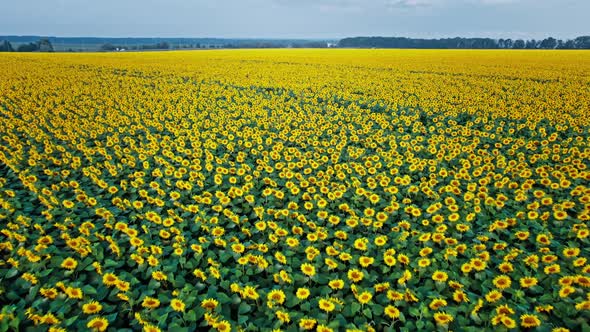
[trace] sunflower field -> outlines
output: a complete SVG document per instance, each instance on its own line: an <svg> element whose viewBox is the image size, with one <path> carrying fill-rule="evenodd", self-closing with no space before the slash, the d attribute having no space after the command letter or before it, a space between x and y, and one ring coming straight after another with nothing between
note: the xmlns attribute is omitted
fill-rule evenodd
<svg viewBox="0 0 590 332"><path fill-rule="evenodd" d="M345 50L219 50L174 52L60 54L1 54L0 62L0 331L195 331L479 331L483 330L590 331L590 52L579 51Z"/></svg>

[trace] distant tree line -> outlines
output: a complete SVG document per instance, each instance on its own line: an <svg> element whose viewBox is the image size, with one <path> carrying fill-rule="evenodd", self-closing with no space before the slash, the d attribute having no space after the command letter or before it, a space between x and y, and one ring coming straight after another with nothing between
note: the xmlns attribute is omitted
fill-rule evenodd
<svg viewBox="0 0 590 332"><path fill-rule="evenodd" d="M155 50L178 49L257 48L323 48L336 46L343 48L405 48L428 49L590 49L590 36L581 36L574 39L566 40L559 40L552 37L541 40L470 38L421 39L400 37L364 37L344 38L335 45L324 41L295 40L231 39L183 39L179 38L167 40L153 39L154 43L145 43L151 39L127 38L118 38L108 39L101 44L89 44L94 46L91 50L113 51L120 50ZM0 38L0 52L54 52L52 41L58 41L64 48L74 42L85 41L97 42L98 38L65 38L45 37L33 42L31 37L19 37L9 36ZM75 51L70 47L67 51ZM139 41L145 42L142 44L136 43ZM13 46L13 42L19 46Z"/></svg>
<svg viewBox="0 0 590 332"><path fill-rule="evenodd" d="M20 45L15 49L12 45L8 40L4 40L0 41L0 52L15 52L13 51L20 52L55 52L52 43L47 39L41 39L36 42L25 43Z"/></svg>
<svg viewBox="0 0 590 332"><path fill-rule="evenodd" d="M118 45L114 45L110 43L103 44L100 48L100 50L104 51L127 50L163 50L170 49L170 44L166 42L157 42L159 43L151 44L134 45L128 46Z"/></svg>
<svg viewBox="0 0 590 332"><path fill-rule="evenodd" d="M399 37L364 37L344 38L338 43L338 47L347 48L404 48L427 49L590 49L590 36L581 36L574 39L564 41L550 37L542 40L504 39L478 38L462 38L422 39Z"/></svg>
<svg viewBox="0 0 590 332"><path fill-rule="evenodd" d="M219 47L224 48L285 48L328 48L328 43L324 41L295 42L283 41L258 41L256 42L250 42L228 43L224 44Z"/></svg>
<svg viewBox="0 0 590 332"><path fill-rule="evenodd" d="M11 44L12 51L16 51L22 45L21 51L40 51L36 45L39 40L46 39L52 44L55 50L72 52L97 51L177 49L208 49L231 48L323 48L336 46L337 40L284 39L228 38L134 38L70 37L34 36L21 36L8 35L0 37L0 46L2 50L11 51L7 45Z"/></svg>
<svg viewBox="0 0 590 332"><path fill-rule="evenodd" d="M171 45L166 42L161 42L156 44L134 45L116 45L109 43L102 44L99 50L106 51L137 50L156 50L179 49L218 49L222 48L229 49L252 48L324 48L328 47L328 43L321 41L299 42L295 43L267 41L254 41L250 42L244 41L233 42L218 44L202 44L198 43L194 44L186 43L187 44L181 43L175 45Z"/></svg>

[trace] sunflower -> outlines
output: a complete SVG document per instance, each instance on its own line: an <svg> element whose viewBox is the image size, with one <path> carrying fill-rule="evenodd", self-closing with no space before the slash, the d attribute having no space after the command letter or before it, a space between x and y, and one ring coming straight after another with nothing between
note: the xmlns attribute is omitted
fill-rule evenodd
<svg viewBox="0 0 590 332"><path fill-rule="evenodd" d="M68 270L73 270L77 267L78 263L76 260L70 257L64 259L61 264L61 267Z"/></svg>
<svg viewBox="0 0 590 332"><path fill-rule="evenodd" d="M336 279L328 282L328 286L334 290L342 289L344 286L344 281L341 279Z"/></svg>
<svg viewBox="0 0 590 332"><path fill-rule="evenodd" d="M458 303L464 302L468 302L470 301L466 293L463 291L459 289L458 289L453 292L453 300Z"/></svg>
<svg viewBox="0 0 590 332"><path fill-rule="evenodd" d="M396 263L397 262L394 256L390 255L385 255L383 259L384 259L385 264L390 267L394 266Z"/></svg>
<svg viewBox="0 0 590 332"><path fill-rule="evenodd" d="M418 266L422 268L429 266L431 263L430 259L426 258L423 258L418 260Z"/></svg>
<svg viewBox="0 0 590 332"><path fill-rule="evenodd" d="M320 309L328 313L333 311L335 309L335 305L331 301L324 299L320 299L318 303Z"/></svg>
<svg viewBox="0 0 590 332"><path fill-rule="evenodd" d="M453 321L454 320L453 316L444 312L438 312L434 314L434 318L437 325L446 325Z"/></svg>
<svg viewBox="0 0 590 332"><path fill-rule="evenodd" d="M301 300L304 300L308 298L310 294L310 293L309 289L305 288L298 288L296 292L296 297Z"/></svg>
<svg viewBox="0 0 590 332"><path fill-rule="evenodd" d="M445 272L437 270L432 275L432 279L437 282L445 282L448 278L448 274Z"/></svg>
<svg viewBox="0 0 590 332"><path fill-rule="evenodd" d="M161 271L153 271L151 275L154 280L160 281L164 281L168 279L166 275Z"/></svg>
<svg viewBox="0 0 590 332"><path fill-rule="evenodd" d="M575 278L575 282L579 285L586 288L590 288L590 278L582 275L577 275Z"/></svg>
<svg viewBox="0 0 590 332"><path fill-rule="evenodd" d="M471 264L469 263L465 263L461 265L461 268L460 268L463 273L467 274L471 272L473 268Z"/></svg>
<svg viewBox="0 0 590 332"><path fill-rule="evenodd" d="M52 325L56 325L60 323L60 320L51 313L47 313L41 317L43 324Z"/></svg>
<svg viewBox="0 0 590 332"><path fill-rule="evenodd" d="M38 282L38 281L37 277L30 273L26 272L20 277L24 280L27 281L33 285L37 284Z"/></svg>
<svg viewBox="0 0 590 332"><path fill-rule="evenodd" d="M306 318L302 318L299 322L299 327L304 330L310 330L314 329L314 328L317 323L318 322L314 319Z"/></svg>
<svg viewBox="0 0 590 332"><path fill-rule="evenodd" d="M143 332L162 332L160 331L162 330L157 327L150 324L144 324L143 327Z"/></svg>
<svg viewBox="0 0 590 332"><path fill-rule="evenodd" d="M83 293L81 289L80 288L68 287L67 287L65 291L66 295L70 298L75 299L82 299L83 297Z"/></svg>
<svg viewBox="0 0 590 332"><path fill-rule="evenodd" d="M505 275L501 275L499 276L498 276L493 279L493 283L498 289L502 290L510 287L511 285L511 278Z"/></svg>
<svg viewBox="0 0 590 332"><path fill-rule="evenodd" d="M402 301L404 298L404 294L394 290L388 290L387 294L387 298L391 301Z"/></svg>
<svg viewBox="0 0 590 332"><path fill-rule="evenodd" d="M386 316L392 319L396 319L400 316L400 312L398 308L394 306L390 305L389 305L385 307L384 312Z"/></svg>
<svg viewBox="0 0 590 332"><path fill-rule="evenodd" d="M361 266L366 268L367 267L374 263L374 258L372 257L361 256L360 258L359 256L359 263Z"/></svg>
<svg viewBox="0 0 590 332"><path fill-rule="evenodd" d="M502 323L506 328L511 329L515 328L516 327L516 323L514 319L513 319L508 316L502 315L500 319Z"/></svg>
<svg viewBox="0 0 590 332"><path fill-rule="evenodd" d="M401 264L408 265L410 262L410 260L408 256L404 254L398 254L397 259Z"/></svg>
<svg viewBox="0 0 590 332"><path fill-rule="evenodd" d="M577 231L576 237L580 239L584 239L588 237L590 234L590 230L588 229L581 229Z"/></svg>
<svg viewBox="0 0 590 332"><path fill-rule="evenodd" d="M559 291L559 295L561 298L565 298L574 293L575 293L575 288L570 286L563 286Z"/></svg>
<svg viewBox="0 0 590 332"><path fill-rule="evenodd" d="M302 264L300 268L301 268L302 273L310 277L313 277L316 273L315 267L312 265L308 263L303 263L305 264Z"/></svg>
<svg viewBox="0 0 590 332"><path fill-rule="evenodd" d="M502 293L496 290L492 290L485 295L486 300L491 303L493 303L497 301L503 297Z"/></svg>
<svg viewBox="0 0 590 332"><path fill-rule="evenodd" d="M225 321L217 322L213 327L219 332L227 332L231 331L231 325L228 321L224 320Z"/></svg>
<svg viewBox="0 0 590 332"><path fill-rule="evenodd" d="M487 267L487 263L484 261L478 258L473 258L470 263L473 269L474 269L477 271L483 271Z"/></svg>
<svg viewBox="0 0 590 332"><path fill-rule="evenodd" d="M560 265L556 264L551 265L547 266L544 268L544 272L547 274L555 274L560 273L561 269Z"/></svg>
<svg viewBox="0 0 590 332"><path fill-rule="evenodd" d="M82 309L85 314L95 314L101 311L102 310L102 306L99 302L95 301L92 301L87 303L82 306Z"/></svg>
<svg viewBox="0 0 590 332"><path fill-rule="evenodd" d="M41 288L40 291L41 295L46 298L50 299L54 299L57 297L58 293L57 289L53 288Z"/></svg>
<svg viewBox="0 0 590 332"><path fill-rule="evenodd" d="M334 330L324 325L318 325L316 331L317 332L334 332Z"/></svg>
<svg viewBox="0 0 590 332"><path fill-rule="evenodd" d="M357 297L358 301L362 304L366 304L370 302L373 296L372 295L370 292L365 291L365 292L360 293Z"/></svg>
<svg viewBox="0 0 590 332"><path fill-rule="evenodd" d="M537 285L538 281L537 278L533 277L524 277L519 279L519 282L522 288L529 288L534 286Z"/></svg>
<svg viewBox="0 0 590 332"><path fill-rule="evenodd" d="M578 256L580 253L580 249L578 248L573 248L569 247L571 248L564 248L562 252L563 252L563 254L566 258L570 258Z"/></svg>
<svg viewBox="0 0 590 332"><path fill-rule="evenodd" d="M545 234L539 234L538 236L537 234L536 240L539 244L547 246L551 243L551 240L549 236Z"/></svg>
<svg viewBox="0 0 590 332"><path fill-rule="evenodd" d="M170 307L175 311L180 312L184 312L185 308L185 304L182 300L178 299L172 299L170 303Z"/></svg>
<svg viewBox="0 0 590 332"><path fill-rule="evenodd" d="M231 248L233 252L239 254L243 253L245 249L244 245L243 245L239 243L234 243L236 244L231 245ZM284 264L286 263L286 261L283 255L283 259L279 261Z"/></svg>
<svg viewBox="0 0 590 332"><path fill-rule="evenodd" d="M142 306L145 308L154 309L160 306L160 302L158 299L146 296L143 300L142 302Z"/></svg>
<svg viewBox="0 0 590 332"><path fill-rule="evenodd" d="M208 311L212 311L217 307L219 303L217 300L210 298L202 300L201 305L202 308Z"/></svg>
<svg viewBox="0 0 590 332"><path fill-rule="evenodd" d="M365 238L359 238L354 241L354 248L355 248L361 251L366 251L368 250L367 243L368 245L368 240Z"/></svg>
<svg viewBox="0 0 590 332"><path fill-rule="evenodd" d="M357 269L352 269L347 272L347 276L350 281L357 283L364 279L364 273L361 271Z"/></svg>
<svg viewBox="0 0 590 332"><path fill-rule="evenodd" d="M442 307L447 306L447 302L445 299L439 298L434 298L429 305L430 309L437 311L438 309Z"/></svg>
<svg viewBox="0 0 590 332"><path fill-rule="evenodd" d="M289 313L288 313L284 311L279 310L275 312L276 317L283 323L288 323L291 321Z"/></svg>
<svg viewBox="0 0 590 332"><path fill-rule="evenodd" d="M524 314L520 316L521 324L521 326L525 328L531 328L540 326L541 322L537 316L532 314Z"/></svg>
<svg viewBox="0 0 590 332"><path fill-rule="evenodd" d="M246 286L242 291L243 297L248 298L253 300L257 300L259 297L259 295L255 288L251 286Z"/></svg>
<svg viewBox="0 0 590 332"><path fill-rule="evenodd" d="M336 269L338 267L338 263L335 261L329 258L325 258L325 263L328 267L331 270Z"/></svg>
<svg viewBox="0 0 590 332"><path fill-rule="evenodd" d="M104 273L102 280L103 284L104 284L109 287L111 286L115 286L118 280L119 280L117 276L115 274L111 273L106 273L105 275Z"/></svg>
<svg viewBox="0 0 590 332"><path fill-rule="evenodd" d="M87 325L88 328L97 331L106 331L107 328L109 324L108 323L107 319L103 317L95 317L88 322Z"/></svg>
<svg viewBox="0 0 590 332"><path fill-rule="evenodd" d="M271 290L267 295L267 300L277 304L283 304L286 298L286 297L283 291L279 289L274 289L276 290Z"/></svg>

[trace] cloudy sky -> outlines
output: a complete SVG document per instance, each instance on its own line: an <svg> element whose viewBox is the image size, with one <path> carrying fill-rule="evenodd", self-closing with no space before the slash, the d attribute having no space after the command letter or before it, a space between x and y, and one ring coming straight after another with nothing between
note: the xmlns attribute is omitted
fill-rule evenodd
<svg viewBox="0 0 590 332"><path fill-rule="evenodd" d="M590 0L14 0L2 0L2 15L0 22L0 35L98 36L103 37L201 37L264 38L340 38L348 36L368 36L372 35L420 37L432 38L456 36L506 38L541 38L552 36L565 39L590 34Z"/></svg>

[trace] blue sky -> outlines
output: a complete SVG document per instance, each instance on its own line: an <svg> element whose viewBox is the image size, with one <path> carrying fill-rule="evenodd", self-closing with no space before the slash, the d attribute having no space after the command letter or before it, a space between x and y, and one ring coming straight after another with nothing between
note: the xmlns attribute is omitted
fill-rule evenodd
<svg viewBox="0 0 590 332"><path fill-rule="evenodd" d="M543 38L549 36L565 39L590 34L590 0L18 0L3 2L0 23L0 35L32 35L121 37L125 36L160 37L303 38L340 38L348 36L399 36L432 38L461 36L472 37L513 38Z"/></svg>

